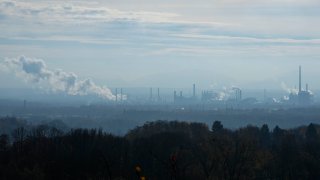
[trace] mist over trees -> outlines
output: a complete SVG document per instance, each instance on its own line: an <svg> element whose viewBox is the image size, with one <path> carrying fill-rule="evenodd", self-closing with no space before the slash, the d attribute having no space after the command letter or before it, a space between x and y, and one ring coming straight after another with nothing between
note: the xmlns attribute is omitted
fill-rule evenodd
<svg viewBox="0 0 320 180"><path fill-rule="evenodd" d="M320 142L320 125L312 124L291 129L282 129L277 126L271 130L268 125L256 126L248 126L234 130L226 129L220 121L213 121L210 126L196 122L160 121L148 122L129 131L123 136L116 136L105 132L101 129L73 129L66 131L61 130L53 126L42 125L16 128L9 134L1 134L0 139L0 179L146 179L251 179L316 179L320 177L319 169L320 165Z"/></svg>
<svg viewBox="0 0 320 180"><path fill-rule="evenodd" d="M101 128L105 131L113 134L122 136L126 134L128 130L135 128L136 126L140 126L149 121L162 120L174 121L197 122L204 123L211 127L212 121L219 120L227 129L236 129L240 127L244 127L249 124L260 126L267 124L272 129L277 125L282 128L292 128L312 123L320 124L320 107L298 108L262 109L257 108L249 109L215 109L211 106L204 109L200 106L193 106L182 109L176 106L122 105L113 106L103 105L90 105L76 106L58 105L52 106L45 104L34 104L30 101L25 109L22 103L11 104L0 103L0 117L11 116L17 117L19 122L26 125L31 125L50 124L56 126L66 126L65 129L70 128L82 128L97 129ZM21 126L21 124L11 128L12 124L7 123L2 125L5 128L0 128L0 134L8 130ZM1 121L0 123L11 122L15 121ZM11 127L6 129L6 126Z"/></svg>

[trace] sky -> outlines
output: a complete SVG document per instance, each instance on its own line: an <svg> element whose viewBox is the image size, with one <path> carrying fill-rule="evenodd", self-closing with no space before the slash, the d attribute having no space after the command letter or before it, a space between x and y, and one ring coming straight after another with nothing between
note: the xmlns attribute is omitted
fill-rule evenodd
<svg viewBox="0 0 320 180"><path fill-rule="evenodd" d="M11 1L0 1L0 62L11 60L16 60L22 57L32 60L39 59L53 72L58 69L64 72L75 74L78 79L91 79L94 85L108 87L187 87L195 83L201 87L206 88L229 86L237 86L243 88L265 88L282 89L284 83L289 87L297 86L298 66L303 65L303 83L309 82L310 89L320 89L320 84L317 80L320 75L319 69L320 65L320 1L316 0L196 0L135 0L71 1L15 1ZM11 69L4 70L0 69L0 81L1 87L27 87L31 84L19 76Z"/></svg>

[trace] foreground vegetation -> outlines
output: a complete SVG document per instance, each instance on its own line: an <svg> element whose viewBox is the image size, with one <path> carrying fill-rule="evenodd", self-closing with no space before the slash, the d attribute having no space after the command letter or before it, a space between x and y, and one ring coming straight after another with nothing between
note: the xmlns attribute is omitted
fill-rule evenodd
<svg viewBox="0 0 320 180"><path fill-rule="evenodd" d="M128 132L125 136L121 137L105 133L101 130L91 129L75 129L64 132L57 128L43 125L35 127L21 127L13 130L11 134L1 134L0 139L0 179L135 179L221 179L320 179L320 143L319 126L313 124L303 127L287 130L275 127L271 132L266 124L261 127L249 126L235 130L225 129L219 121L215 121L211 127L201 123L196 123L157 121L147 123Z"/></svg>

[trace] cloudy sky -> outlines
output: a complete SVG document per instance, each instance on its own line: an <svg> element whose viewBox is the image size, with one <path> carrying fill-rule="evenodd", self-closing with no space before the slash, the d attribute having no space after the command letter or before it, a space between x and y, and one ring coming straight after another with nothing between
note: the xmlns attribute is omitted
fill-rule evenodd
<svg viewBox="0 0 320 180"><path fill-rule="evenodd" d="M195 82L203 87L222 86L236 86L252 88L263 88L267 86L280 89L283 82L290 86L296 85L298 64L303 66L305 82L309 82L311 88L320 88L320 84L317 80L320 75L320 1L316 0L178 0L115 0L93 1L0 1L0 61L17 58L22 55L28 58L42 59L48 67L74 73L81 78L89 78L94 80L98 85L112 87L148 87L152 86L169 87L186 87ZM0 82L2 87L21 87L27 85L7 72L1 72Z"/></svg>

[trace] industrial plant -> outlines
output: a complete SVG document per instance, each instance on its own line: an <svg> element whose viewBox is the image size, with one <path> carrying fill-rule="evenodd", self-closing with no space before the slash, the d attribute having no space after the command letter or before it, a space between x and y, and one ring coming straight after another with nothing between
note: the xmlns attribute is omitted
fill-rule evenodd
<svg viewBox="0 0 320 180"><path fill-rule="evenodd" d="M313 95L309 89L307 82L306 85L305 89L302 89L302 69L300 65L299 67L299 87L298 91L294 91L290 93L289 98L289 102L294 104L305 105L311 104L313 101Z"/></svg>
<svg viewBox="0 0 320 180"><path fill-rule="evenodd" d="M199 82L195 82L187 87L151 87L153 86L132 88L124 87L112 87L111 100L106 100L94 94L84 96L78 95L72 96L60 93L47 95L39 93L30 94L27 99L24 93L21 99L5 99L0 101L0 116L6 116L10 115L23 119L30 120L34 123L39 123L59 119L71 127L88 127L92 128L103 127L109 132L120 135L124 135L127 131L148 121L163 120L172 120L204 122L208 124L215 120L218 120L225 123L227 127L233 128L242 127L248 124L267 124L271 126L279 125L289 128L317 120L319 116L319 100L309 88L307 82L305 88L301 85L306 81L303 77L302 68L300 65L297 74L297 82L291 85L298 84L297 89L286 88L274 90L269 87L264 87L260 89L248 89L238 86L220 87L217 85L213 85L206 87ZM289 119L286 121L282 118Z"/></svg>
<svg viewBox="0 0 320 180"><path fill-rule="evenodd" d="M114 103L119 104L142 104L149 105L147 104L160 105L176 105L180 106L187 105L195 106L200 105L205 105L221 107L233 107L240 108L280 106L302 106L315 104L313 94L309 89L307 82L304 88L302 88L302 69L299 65L298 88L290 89L289 94L284 95L278 94L267 94L267 89L261 89L260 93L253 93L248 90L233 86L229 88L215 89L212 88L206 89L197 88L195 83L189 88L158 88L150 87L148 91L142 88L133 92L126 88L126 93L124 93L124 88L120 88L120 94L116 87L114 93L115 95L115 99ZM272 90L268 90L270 93Z"/></svg>

